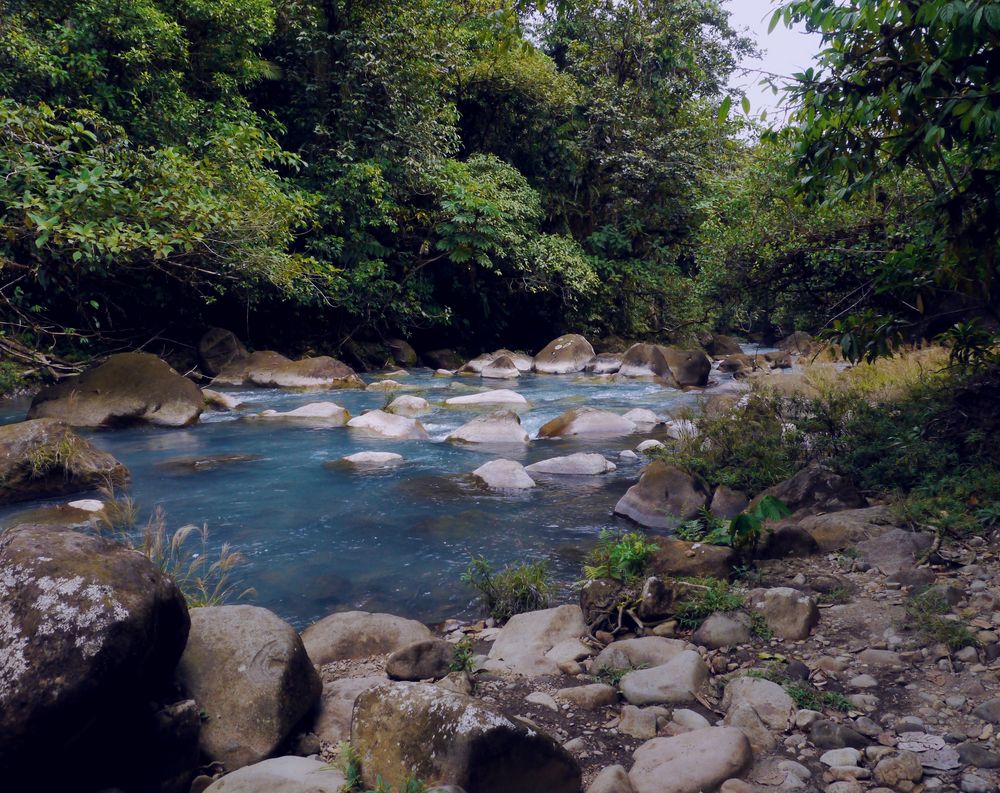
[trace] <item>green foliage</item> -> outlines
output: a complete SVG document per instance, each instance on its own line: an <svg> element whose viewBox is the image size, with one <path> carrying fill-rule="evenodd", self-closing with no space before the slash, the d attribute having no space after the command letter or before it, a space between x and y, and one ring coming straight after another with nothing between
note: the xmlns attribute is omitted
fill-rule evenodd
<svg viewBox="0 0 1000 793"><path fill-rule="evenodd" d="M928 590L911 599L905 609L911 625L929 641L946 644L952 651L976 644L975 639L966 625L960 621L946 618L952 610L942 594L932 590Z"/></svg>
<svg viewBox="0 0 1000 793"><path fill-rule="evenodd" d="M676 615L679 624L688 629L697 629L712 613L736 611L745 607L746 603L745 597L732 589L728 582L714 579L693 579L690 581L699 587L696 592L687 594L677 608Z"/></svg>
<svg viewBox="0 0 1000 793"><path fill-rule="evenodd" d="M610 579L625 583L632 582L644 574L652 556L658 549L657 544L648 542L643 532L616 532L606 529L601 531L597 545L589 554L589 563L584 568L584 573L587 579Z"/></svg>
<svg viewBox="0 0 1000 793"><path fill-rule="evenodd" d="M753 507L734 517L731 521L729 527L730 544L735 548L752 552L756 550L758 544L763 535L764 526L767 521L776 521L791 515L791 510L780 500L767 494L759 500Z"/></svg>
<svg viewBox="0 0 1000 793"><path fill-rule="evenodd" d="M21 389L25 383L21 367L9 361L0 361L0 399L15 393Z"/></svg>
<svg viewBox="0 0 1000 793"><path fill-rule="evenodd" d="M543 561L508 565L496 573L485 557L473 557L461 578L462 582L476 590L481 604L498 623L504 623L516 614L542 609L548 606L551 585L549 581L547 564Z"/></svg>
<svg viewBox="0 0 1000 793"><path fill-rule="evenodd" d="M645 668L644 666L634 667L613 667L607 666L601 668L598 672L596 676L599 681L617 687L625 675L639 668Z"/></svg>
<svg viewBox="0 0 1000 793"><path fill-rule="evenodd" d="M726 521L713 515L709 508L703 507L696 518L682 523L675 531L676 536L680 539L690 542L698 542L726 546L731 544L731 539Z"/></svg>
<svg viewBox="0 0 1000 793"><path fill-rule="evenodd" d="M474 668L474 653L471 638L465 635L460 641L455 644L454 649L453 659L449 667L451 672L471 672Z"/></svg>

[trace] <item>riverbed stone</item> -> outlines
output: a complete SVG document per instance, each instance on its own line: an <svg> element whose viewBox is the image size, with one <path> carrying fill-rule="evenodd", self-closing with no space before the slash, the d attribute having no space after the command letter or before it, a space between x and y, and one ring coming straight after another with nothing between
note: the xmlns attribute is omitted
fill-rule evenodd
<svg viewBox="0 0 1000 793"><path fill-rule="evenodd" d="M364 388L365 384L352 368L340 361L329 356L309 357L294 361L275 351L259 351L251 354L245 359L231 363L223 368L212 382L217 385L252 386L271 388L315 389L320 388Z"/></svg>
<svg viewBox="0 0 1000 793"><path fill-rule="evenodd" d="M53 750L68 759L82 746L81 768L108 762L115 738L132 713L168 684L187 640L190 624L185 600L173 581L142 555L108 539L47 525L21 525L0 533L0 736L0 765L7 773L18 766L42 775L54 770L38 763L51 762Z"/></svg>
<svg viewBox="0 0 1000 793"><path fill-rule="evenodd" d="M824 514L806 516L797 523L810 534L816 542L820 552L828 553L856 545L860 542L880 536L894 525L896 519L891 507L880 505L876 506L845 510Z"/></svg>
<svg viewBox="0 0 1000 793"><path fill-rule="evenodd" d="M525 406L529 403L520 393L507 389L496 389L488 391L449 398L445 401L445 405L452 407L486 407L492 409L499 405Z"/></svg>
<svg viewBox="0 0 1000 793"><path fill-rule="evenodd" d="M599 353L585 365L585 372L598 375L607 374L613 374L618 372L621 366L623 355L616 353Z"/></svg>
<svg viewBox="0 0 1000 793"><path fill-rule="evenodd" d="M656 542L657 548L650 561L650 570L660 576L667 577L690 577L701 578L706 577L724 579L729 577L735 555L732 548L704 543L694 543L677 539L657 537Z"/></svg>
<svg viewBox="0 0 1000 793"><path fill-rule="evenodd" d="M711 359L701 350L683 350L671 347L661 347L660 350L668 365L675 381L680 386L684 387L688 386L703 387L707 385L711 369Z"/></svg>
<svg viewBox="0 0 1000 793"><path fill-rule="evenodd" d="M626 352L622 360L618 373L624 377L654 377L662 379L670 386L676 387L677 383L660 346L648 343L638 343L631 346Z"/></svg>
<svg viewBox="0 0 1000 793"><path fill-rule="evenodd" d="M763 617L768 627L779 638L787 640L799 640L807 638L819 620L820 614L815 598L789 587L777 587L772 589L752 591L750 598L752 605Z"/></svg>
<svg viewBox="0 0 1000 793"><path fill-rule="evenodd" d="M634 793L628 774L624 767L620 765L612 765L602 769L587 788L586 793Z"/></svg>
<svg viewBox="0 0 1000 793"><path fill-rule="evenodd" d="M616 413L591 407L581 407L568 410L560 416L544 424L538 431L538 438L553 438L577 436L615 437L630 435L636 431L636 424Z"/></svg>
<svg viewBox="0 0 1000 793"><path fill-rule="evenodd" d="M473 471L473 476L491 489L504 490L520 490L534 488L536 484L522 464L516 461L507 459L491 460Z"/></svg>
<svg viewBox="0 0 1000 793"><path fill-rule="evenodd" d="M250 355L244 344L235 334L228 330L216 327L208 329L202 336L198 343L198 352L199 364L203 372L211 377L216 375L229 364L245 360Z"/></svg>
<svg viewBox="0 0 1000 793"><path fill-rule="evenodd" d="M482 378L493 379L514 379L520 377L520 371L513 360L507 355L500 355L483 367L480 373Z"/></svg>
<svg viewBox="0 0 1000 793"><path fill-rule="evenodd" d="M594 710L615 704L618 700L618 691L612 686L600 683L596 683L579 686L563 688L555 692L555 699L562 701L586 710Z"/></svg>
<svg viewBox="0 0 1000 793"><path fill-rule="evenodd" d="M432 639L434 635L423 623L389 614L349 611L329 615L305 629L302 634L302 639L309 656L314 664L321 665L337 661L391 653L416 642Z"/></svg>
<svg viewBox="0 0 1000 793"><path fill-rule="evenodd" d="M634 753L635 762L628 775L635 793L697 793L716 789L726 780L739 776L752 762L752 752L748 741L740 730L730 727L710 727L671 737L655 738L640 746Z"/></svg>
<svg viewBox="0 0 1000 793"><path fill-rule="evenodd" d="M638 482L618 501L614 509L615 514L622 515L645 527L665 529L674 528L682 523L695 517L708 500L708 495L701 483L682 470L662 460L654 460L643 471Z"/></svg>
<svg viewBox="0 0 1000 793"><path fill-rule="evenodd" d="M424 683L389 683L369 690L358 696L352 726L352 744L361 756L364 782L373 787L378 776L393 789L403 789L407 777L415 777L428 784L452 784L474 793L578 793L581 787L581 771L575 759L547 735L512 720L478 700Z"/></svg>
<svg viewBox="0 0 1000 793"><path fill-rule="evenodd" d="M536 372L551 374L565 374L583 371L587 364L595 355L593 348L589 342L582 336L578 334L566 334L555 339L543 348L534 358L534 368Z"/></svg>
<svg viewBox="0 0 1000 793"><path fill-rule="evenodd" d="M386 673L391 680L418 681L445 677L451 669L455 656L455 646L450 642L440 639L431 639L414 643L393 652L386 661Z"/></svg>
<svg viewBox="0 0 1000 793"><path fill-rule="evenodd" d="M637 669L664 665L675 658L683 652L694 649L690 643L681 640L655 636L647 636L636 638L620 640L607 645L597 656L591 667L592 675L607 670Z"/></svg>
<svg viewBox="0 0 1000 793"><path fill-rule="evenodd" d="M563 605L558 607L514 615L498 634L488 655L487 668L509 671L520 675L532 677L540 675L559 673L558 664L545 655L561 642L582 637L588 633L580 607L575 605Z"/></svg>
<svg viewBox="0 0 1000 793"><path fill-rule="evenodd" d="M426 414L431 411L430 403L424 398L411 395L402 395L395 398L386 408L386 412L398 415L410 417L415 417Z"/></svg>
<svg viewBox="0 0 1000 793"><path fill-rule="evenodd" d="M373 436L396 439L403 439L426 440L429 436L426 430L419 420L386 412L381 410L373 410L351 419L346 423L349 428L360 431Z"/></svg>
<svg viewBox="0 0 1000 793"><path fill-rule="evenodd" d="M801 516L823 512L829 513L841 510L854 509L867 506L867 501L847 478L820 464L811 464L797 473L792 477L762 492L751 503L751 508L766 496L771 496L781 501L795 514Z"/></svg>
<svg viewBox="0 0 1000 793"><path fill-rule="evenodd" d="M284 756L262 761L239 769L216 780L205 789L205 793L340 793L346 787L346 779L341 771L322 761L306 757Z"/></svg>
<svg viewBox="0 0 1000 793"><path fill-rule="evenodd" d="M567 456L550 458L524 467L527 472L534 473L556 475L597 475L606 473L616 470L615 464L606 459L603 455L595 453L575 453Z"/></svg>
<svg viewBox="0 0 1000 793"><path fill-rule="evenodd" d="M712 614L701 624L692 637L694 643L710 649L718 649L724 647L732 647L749 642L751 638L752 621L747 613L739 612L731 612L727 613L717 612Z"/></svg>
<svg viewBox="0 0 1000 793"><path fill-rule="evenodd" d="M325 401L309 403L289 411L280 412L272 410L268 410L247 417L248 419L263 420L282 420L311 425L337 427L346 425L351 417L349 412L343 407L333 402Z"/></svg>
<svg viewBox="0 0 1000 793"><path fill-rule="evenodd" d="M923 776L923 768L918 755L914 752L904 751L898 754L884 758L877 763L874 770L874 777L877 782L891 788L899 788L901 783L912 783L919 782Z"/></svg>
<svg viewBox="0 0 1000 793"><path fill-rule="evenodd" d="M233 605L191 609L191 633L177 670L178 681L186 693L196 700L205 713L199 744L205 756L231 770L258 762L271 755L289 735L292 729L319 701L322 685L298 634L290 625L268 610L250 605Z"/></svg>
<svg viewBox="0 0 1000 793"><path fill-rule="evenodd" d="M513 444L525 444L530 442L530 437L521 425L520 417L514 412L507 410L499 410L471 420L454 431L446 439L457 443L502 445Z"/></svg>
<svg viewBox="0 0 1000 793"><path fill-rule="evenodd" d="M723 721L724 724L741 730L747 738L755 755L764 754L774 749L777 744L777 740L755 710L748 703L738 703L729 708Z"/></svg>
<svg viewBox="0 0 1000 793"><path fill-rule="evenodd" d="M794 702L782 686L768 680L746 676L734 678L726 685L722 705L724 710L743 704L752 708L769 728L778 731L785 731L792 722L795 712Z"/></svg>
<svg viewBox="0 0 1000 793"><path fill-rule="evenodd" d="M627 673L620 682L620 688L624 697L633 705L678 704L688 704L697 700L695 696L707 679L709 672L707 665L696 651L685 650L665 664L647 669L640 669Z"/></svg>
<svg viewBox="0 0 1000 793"><path fill-rule="evenodd" d="M104 362L78 375L44 388L33 398L28 413L28 419L47 418L59 419L72 426L85 427L111 427L141 423L165 427L181 427L196 423L204 407L204 398L199 388L191 381L177 373L163 360L147 353L133 352L113 355Z"/></svg>
<svg viewBox="0 0 1000 793"><path fill-rule="evenodd" d="M362 451L341 458L341 462L360 469L389 467L402 463L404 458L399 453L371 451Z"/></svg>
<svg viewBox="0 0 1000 793"><path fill-rule="evenodd" d="M334 745L350 739L350 731L355 701L362 692L386 682L385 676L367 676L354 678L343 678L324 683L316 719L312 729L321 740Z"/></svg>
<svg viewBox="0 0 1000 793"><path fill-rule="evenodd" d="M124 486L128 479L128 471L114 456L97 448L93 443L75 432L65 423L50 417L0 425L0 504L67 494L94 489L106 485Z"/></svg>

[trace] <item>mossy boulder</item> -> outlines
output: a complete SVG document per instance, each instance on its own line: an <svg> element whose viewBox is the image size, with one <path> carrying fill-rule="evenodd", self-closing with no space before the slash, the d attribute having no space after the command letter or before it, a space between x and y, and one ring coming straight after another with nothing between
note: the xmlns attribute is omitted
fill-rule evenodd
<svg viewBox="0 0 1000 793"><path fill-rule="evenodd" d="M172 369L166 362L151 354L134 352L114 355L103 363L81 374L44 389L35 396L29 409L28 418L56 418L73 426L92 427L110 427L141 423L170 427L181 427L196 423L204 407L204 396L196 385Z"/></svg>
<svg viewBox="0 0 1000 793"><path fill-rule="evenodd" d="M350 366L329 356L309 357L294 361L274 351L260 351L253 353L244 360L236 361L222 369L213 382L222 385L310 389L317 388L363 388L365 384Z"/></svg>
<svg viewBox="0 0 1000 793"><path fill-rule="evenodd" d="M534 367L537 372L552 374L565 374L583 371L586 365L595 355L593 347L584 337L578 334L566 334L552 341L547 345L535 356Z"/></svg>
<svg viewBox="0 0 1000 793"><path fill-rule="evenodd" d="M384 684L363 692L356 701L352 726L352 743L361 756L364 784L375 787L380 776L383 783L401 791L409 777L416 778L430 785L456 785L471 793L580 793L582 773L575 759L552 738L475 699L432 684L399 682Z"/></svg>
<svg viewBox="0 0 1000 793"><path fill-rule="evenodd" d="M200 339L198 345L198 355L201 369L208 375L214 377L228 365L245 360L249 356L249 352L237 336L229 330L218 328L210 328Z"/></svg>
<svg viewBox="0 0 1000 793"><path fill-rule="evenodd" d="M115 458L75 432L66 424L55 419L42 418L0 426L0 504L79 492L94 489L104 484L123 485L129 477L127 469Z"/></svg>
<svg viewBox="0 0 1000 793"><path fill-rule="evenodd" d="M88 764L102 762L79 749L82 745L112 748L129 715L170 683L172 673L187 641L190 623L184 597L173 582L144 556L110 540L48 525L21 525L0 533L0 736L0 768L20 767L39 774L54 757L82 756Z"/></svg>

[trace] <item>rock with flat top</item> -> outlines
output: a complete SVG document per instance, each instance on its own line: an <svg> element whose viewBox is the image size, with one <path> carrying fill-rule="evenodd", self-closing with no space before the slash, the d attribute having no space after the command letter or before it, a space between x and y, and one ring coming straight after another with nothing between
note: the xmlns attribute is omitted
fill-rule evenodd
<svg viewBox="0 0 1000 793"><path fill-rule="evenodd" d="M396 415L380 410L372 410L360 416L350 419L347 423L348 427L371 436L396 439L428 439L429 435L419 420L403 416Z"/></svg>
<svg viewBox="0 0 1000 793"><path fill-rule="evenodd" d="M801 640L808 637L813 627L818 623L820 616L819 610L814 598L790 587L779 587L766 590L753 590L750 599L753 608L762 615L768 627L778 638L789 640Z"/></svg>
<svg viewBox="0 0 1000 793"><path fill-rule="evenodd" d="M497 389L488 391L445 399L445 405L452 407L477 407L482 406L491 407L503 405L518 406L527 406L527 400L521 395L514 391L506 389Z"/></svg>
<svg viewBox="0 0 1000 793"><path fill-rule="evenodd" d="M247 417L248 419L265 420L281 420L319 426L342 426L348 423L351 417L349 412L341 406L332 402L313 402L285 412L269 410Z"/></svg>
<svg viewBox="0 0 1000 793"><path fill-rule="evenodd" d="M504 490L521 490L535 487L535 482L528 474L522 464L516 461L505 459L500 459L488 462L478 468L473 472L473 476L491 489Z"/></svg>
<svg viewBox="0 0 1000 793"><path fill-rule="evenodd" d="M342 463L361 469L390 467L402 463L404 458L400 454L388 452L366 451L351 454L340 459Z"/></svg>
<svg viewBox="0 0 1000 793"><path fill-rule="evenodd" d="M509 445L521 445L529 443L530 439L527 433L521 425L519 416L512 411L500 410L486 415L480 416L466 423L451 433L446 439L452 442L474 444Z"/></svg>
<svg viewBox="0 0 1000 793"><path fill-rule="evenodd" d="M204 793L341 793L347 783L342 772L328 764L315 759L293 756L284 756L266 760L241 768L218 779L206 788Z"/></svg>
<svg viewBox="0 0 1000 793"><path fill-rule="evenodd" d="M620 688L624 697L633 705L678 704L688 704L697 701L696 694L708 679L709 669L698 652L691 650L685 650L665 664L647 669L640 669L630 672L623 677L620 683Z"/></svg>
<svg viewBox="0 0 1000 793"><path fill-rule="evenodd" d="M694 518L707 503L709 495L700 482L680 469L662 460L654 460L643 471L638 483L629 489L614 507L615 514L627 517L641 525L652 528L674 528L687 520Z"/></svg>
<svg viewBox="0 0 1000 793"><path fill-rule="evenodd" d="M635 793L698 793L715 790L726 780L739 776L752 762L752 752L748 741L740 730L730 727L710 727L667 738L655 738L640 746L634 753L635 762L628 775Z"/></svg>
<svg viewBox="0 0 1000 793"><path fill-rule="evenodd" d="M597 475L606 473L616 470L615 464L607 460L603 455L595 453L576 453L568 456L551 458L530 465L525 468L529 473L534 473L556 475Z"/></svg>
<svg viewBox="0 0 1000 793"><path fill-rule="evenodd" d="M747 676L734 678L726 685L722 706L725 711L738 705L746 705L752 708L769 728L781 732L785 731L791 723L796 711L794 702L782 686L768 680Z"/></svg>
<svg viewBox="0 0 1000 793"><path fill-rule="evenodd" d="M564 605L558 607L514 615L499 633L488 655L487 667L530 677L559 673L558 665L554 659L547 657L547 653L562 642L580 638L588 633L580 607L573 605Z"/></svg>
<svg viewBox="0 0 1000 793"><path fill-rule="evenodd" d="M365 384L353 369L340 361L328 356L309 357L294 361L274 351L258 351L243 359L235 360L221 369L212 382L217 385L248 386L305 389L328 388L364 388Z"/></svg>
<svg viewBox="0 0 1000 793"><path fill-rule="evenodd" d="M433 635L427 627L419 622L388 614L351 611L332 614L309 626L302 634L304 645L314 664L321 665L337 661L390 653L419 641L432 639Z"/></svg>
<svg viewBox="0 0 1000 793"><path fill-rule="evenodd" d="M386 412L409 417L416 417L430 412L431 407L428 401L424 398L410 395L402 395L394 399L386 409Z"/></svg>
<svg viewBox="0 0 1000 793"><path fill-rule="evenodd" d="M551 438L577 436L618 437L634 433L637 428L634 422L618 414L594 408L584 407L570 409L560 416L548 422L539 429L538 436L542 438Z"/></svg>

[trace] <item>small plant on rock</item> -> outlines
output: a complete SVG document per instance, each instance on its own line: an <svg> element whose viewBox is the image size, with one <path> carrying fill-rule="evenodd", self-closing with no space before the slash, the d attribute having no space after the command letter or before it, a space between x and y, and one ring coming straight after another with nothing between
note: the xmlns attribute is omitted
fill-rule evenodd
<svg viewBox="0 0 1000 793"><path fill-rule="evenodd" d="M731 539L726 521L715 516L707 507L703 507L696 518L682 523L675 531L677 537L688 542L700 542L715 545L727 546L731 544Z"/></svg>
<svg viewBox="0 0 1000 793"><path fill-rule="evenodd" d="M931 641L943 643L951 650L957 650L967 646L975 646L976 640L966 625L959 621L946 618L951 609L943 595L939 592L928 590L914 597L907 605L906 612L915 628Z"/></svg>
<svg viewBox="0 0 1000 793"><path fill-rule="evenodd" d="M679 624L688 629L697 629L712 613L736 611L742 609L746 604L744 596L734 591L726 581L710 579L688 579L688 583L693 583L700 587L679 604L675 615Z"/></svg>
<svg viewBox="0 0 1000 793"><path fill-rule="evenodd" d="M472 641L469 636L465 636L455 644L453 652L453 659L449 668L451 672L471 672L474 668L474 655Z"/></svg>
<svg viewBox="0 0 1000 793"><path fill-rule="evenodd" d="M325 767L331 770L340 770L345 778L345 783L341 789L341 793L392 793L392 787L382 779L381 775L377 776L374 788L368 788L364 783L362 777L362 765L360 756L348 741L341 741L337 748L337 757L333 764ZM399 793L424 793L427 789L427 785L412 777L407 777Z"/></svg>
<svg viewBox="0 0 1000 793"><path fill-rule="evenodd" d="M483 557L474 557L460 579L478 592L478 598L489 614L499 623L504 623L516 614L542 609L548 606L551 587L548 577L548 565L542 561L505 566L501 571L495 572L489 562Z"/></svg>
<svg viewBox="0 0 1000 793"><path fill-rule="evenodd" d="M772 496L768 495L763 497L756 505L732 519L729 526L729 534L730 544L735 548L754 553L763 535L764 526L767 521L779 520L790 515L791 511L783 502Z"/></svg>
<svg viewBox="0 0 1000 793"><path fill-rule="evenodd" d="M652 556L659 548L655 543L648 542L645 535L640 532L629 532L625 533L602 530L597 546L589 556L590 563L584 566L584 575L589 579L609 578L624 583L633 582L644 574Z"/></svg>

